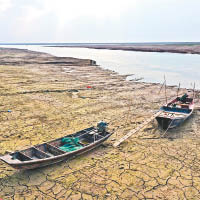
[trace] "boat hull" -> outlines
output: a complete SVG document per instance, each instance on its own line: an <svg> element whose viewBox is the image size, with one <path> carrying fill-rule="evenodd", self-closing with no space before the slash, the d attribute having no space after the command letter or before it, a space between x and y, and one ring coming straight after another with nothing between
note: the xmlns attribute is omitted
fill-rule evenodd
<svg viewBox="0 0 200 200"><path fill-rule="evenodd" d="M102 141L101 143L94 145L93 144L90 148L86 148L79 152L75 153L75 152L68 155L63 155L62 157L58 158L56 157L51 159L47 161L43 160L45 161L37 161L37 163L23 163L15 164L7 163L7 164L16 169L32 169L44 167L50 165L64 161L76 155L80 155L85 153L93 149L98 147L98 146L102 144Z"/></svg>
<svg viewBox="0 0 200 200"><path fill-rule="evenodd" d="M39 168L43 167L57 163L61 162L70 158L77 155L80 155L87 152L92 150L93 149L98 147L99 146L113 134L106 132L105 136L98 140L97 140L86 146L77 150L70 152L66 152L60 155L56 156L48 157L44 159L36 159L25 161L21 161L14 159L13 161L13 154L16 154L16 152L11 154L8 154L4 156L0 157L0 159L12 167L16 169L20 169L22 170ZM87 129L85 130L90 130L91 128ZM39 144L38 146L40 146ZM36 145L35 147L37 147Z"/></svg>
<svg viewBox="0 0 200 200"><path fill-rule="evenodd" d="M165 130L167 129L171 129L179 126L186 120L184 118L180 118L174 119L161 117L157 116L159 117L156 117L156 119L160 127Z"/></svg>

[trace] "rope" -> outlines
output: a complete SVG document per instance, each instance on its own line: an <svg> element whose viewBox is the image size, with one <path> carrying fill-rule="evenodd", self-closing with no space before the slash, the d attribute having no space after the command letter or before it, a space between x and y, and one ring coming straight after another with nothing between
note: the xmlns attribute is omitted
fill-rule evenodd
<svg viewBox="0 0 200 200"><path fill-rule="evenodd" d="M170 123L168 127L164 133L161 137L162 138L163 138L165 134L166 134L169 129L171 125L174 120L174 118Z"/></svg>

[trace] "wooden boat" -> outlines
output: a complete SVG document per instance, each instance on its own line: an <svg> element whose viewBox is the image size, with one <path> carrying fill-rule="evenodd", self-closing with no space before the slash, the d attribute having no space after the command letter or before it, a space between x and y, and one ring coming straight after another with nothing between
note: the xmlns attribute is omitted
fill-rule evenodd
<svg viewBox="0 0 200 200"><path fill-rule="evenodd" d="M75 155L79 155L95 148L100 145L112 135L112 134L106 131L107 124L104 122L100 122L97 127L92 127L88 128L67 136L53 140L49 142L34 146L27 149L8 154L1 157L0 158L3 161L14 168L19 169L32 169L41 167L53 164L65 160L70 157ZM62 142L66 140L71 142L71 144L67 143L68 144ZM64 150L66 146L67 151Z"/></svg>
<svg viewBox="0 0 200 200"><path fill-rule="evenodd" d="M156 118L157 121L160 126L164 129L170 129L178 126L182 123L188 118L190 117L193 112L194 108L194 102L193 98L189 98L187 94L185 94L181 97L178 97L159 109L162 111Z"/></svg>

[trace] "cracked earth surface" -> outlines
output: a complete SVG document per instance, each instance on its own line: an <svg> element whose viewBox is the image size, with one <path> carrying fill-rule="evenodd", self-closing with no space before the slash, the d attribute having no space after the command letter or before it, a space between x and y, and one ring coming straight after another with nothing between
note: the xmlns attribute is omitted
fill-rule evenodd
<svg viewBox="0 0 200 200"><path fill-rule="evenodd" d="M154 84L125 81L126 76L121 76L109 70L104 70L97 66L91 66L89 61L69 58L59 58L45 54L22 50L6 50L0 49L0 111L12 110L12 113L0 112L0 155L22 149L66 135L94 125L101 120L109 121L109 130L115 132L103 145L88 153L45 168L21 171L13 169L0 161L0 198L8 200L35 199L39 200L46 199L83 199L87 200L108 199L200 199L200 123L200 113L196 110L191 118L180 127L167 132L164 138L159 138L163 133L154 121L116 148L112 146L114 142L151 116L165 101L163 90L158 96L160 85ZM177 89L173 87L167 87L167 93L169 97L175 96ZM186 89L181 89L180 93L184 93ZM93 89L87 89L88 84Z"/></svg>

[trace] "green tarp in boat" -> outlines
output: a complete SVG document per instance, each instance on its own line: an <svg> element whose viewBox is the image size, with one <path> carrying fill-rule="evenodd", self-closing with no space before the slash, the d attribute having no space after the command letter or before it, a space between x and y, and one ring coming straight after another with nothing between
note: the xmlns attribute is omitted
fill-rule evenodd
<svg viewBox="0 0 200 200"><path fill-rule="evenodd" d="M64 138L60 141L64 144L64 145L58 148L66 152L69 152L77 150L83 147L79 142L79 138L75 138L68 137Z"/></svg>

